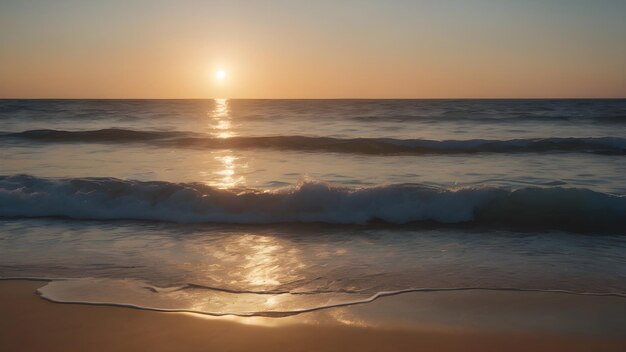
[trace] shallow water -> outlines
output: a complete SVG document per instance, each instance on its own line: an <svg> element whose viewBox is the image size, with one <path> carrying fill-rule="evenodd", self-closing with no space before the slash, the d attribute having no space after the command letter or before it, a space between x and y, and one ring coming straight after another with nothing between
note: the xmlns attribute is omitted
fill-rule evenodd
<svg viewBox="0 0 626 352"><path fill-rule="evenodd" d="M473 288L560 291L581 293L626 295L626 137L626 100L323 100L194 100L168 101L0 100L0 277L42 277L58 279L46 291L50 298L69 301L92 301L219 314L262 315L294 312L370 299L378 293L408 290Z"/></svg>

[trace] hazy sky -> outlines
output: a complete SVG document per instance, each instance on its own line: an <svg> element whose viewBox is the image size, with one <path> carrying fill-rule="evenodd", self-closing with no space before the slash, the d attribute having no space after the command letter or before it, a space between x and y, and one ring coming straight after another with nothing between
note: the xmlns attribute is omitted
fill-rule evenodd
<svg viewBox="0 0 626 352"><path fill-rule="evenodd" d="M429 98L466 97L626 97L626 0L549 0L325 1L180 1L0 0L0 97L122 98ZM228 73L222 82L214 78L218 68Z"/></svg>

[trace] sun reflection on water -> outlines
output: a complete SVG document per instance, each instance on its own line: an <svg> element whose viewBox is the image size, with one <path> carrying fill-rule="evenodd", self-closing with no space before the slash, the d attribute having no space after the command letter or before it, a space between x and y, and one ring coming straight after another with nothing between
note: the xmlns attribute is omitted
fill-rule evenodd
<svg viewBox="0 0 626 352"><path fill-rule="evenodd" d="M197 280L209 286L224 286L234 290L253 291L282 291L290 289L294 283L306 280L307 266L303 257L301 249L288 240L275 235L243 232L231 235L217 247L215 243L193 242L188 250L203 258L203 264L198 266L194 265L186 270L191 270L198 275ZM269 300L269 305L278 302ZM205 282L208 277L211 282Z"/></svg>
<svg viewBox="0 0 626 352"><path fill-rule="evenodd" d="M214 99L215 108L209 113L211 121L209 125L212 131L212 135L218 138L230 138L236 136L236 132L235 134L233 130L232 116L231 118L229 103L227 99Z"/></svg>
<svg viewBox="0 0 626 352"><path fill-rule="evenodd" d="M229 189L244 185L246 180L240 170L248 167L247 163L241 162L239 157L236 156L232 150L225 150L213 153L214 159L220 163L220 169L212 172L213 175L217 175L219 179L208 182L211 185L223 189ZM233 130L234 125L231 117L229 103L227 99L214 99L214 108L209 114L210 121L209 126L211 130L211 135L215 137L224 139L233 137L237 135Z"/></svg>
<svg viewBox="0 0 626 352"><path fill-rule="evenodd" d="M279 286L300 278L297 272L305 265L299 260L298 249L285 247L278 238L271 236L248 235L240 238L238 245L242 248L247 248L244 259L244 263L241 267L244 273L243 280L249 285L268 288ZM276 301L269 301L268 304L276 304Z"/></svg>
<svg viewBox="0 0 626 352"><path fill-rule="evenodd" d="M243 168L247 168L247 164L243 163L237 163L238 157L232 154L232 151L228 150L221 152L217 152L214 158L217 161L221 164L221 168L212 173L219 177L218 182L213 182L213 185L222 189L227 189L236 187L245 183L245 177L240 174L239 175L237 170Z"/></svg>
<svg viewBox="0 0 626 352"><path fill-rule="evenodd" d="M293 284L305 280L306 265L303 261L301 250L288 240L273 235L250 233L239 233L229 237L227 243L219 247L197 245L197 251L207 257L207 264L196 268L195 272L198 277L189 279L196 282L205 282L206 286L227 288L229 290L187 290L171 294L178 294L177 299L184 299L189 305L191 310L217 312L244 312L291 311L300 304L315 305L315 302L307 303L308 295L292 295L284 292L293 288Z"/></svg>

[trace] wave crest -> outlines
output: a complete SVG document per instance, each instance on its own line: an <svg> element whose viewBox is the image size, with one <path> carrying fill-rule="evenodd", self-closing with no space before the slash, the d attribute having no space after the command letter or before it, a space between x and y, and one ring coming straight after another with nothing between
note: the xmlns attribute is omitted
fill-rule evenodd
<svg viewBox="0 0 626 352"><path fill-rule="evenodd" d="M418 155L423 154L495 153L552 152L572 152L617 155L626 154L626 139L617 137L561 138L541 138L498 140L475 139L469 140L445 140L374 138L356 138L348 139L325 137L291 136L269 136L247 137L215 138L196 133L175 131L168 132L158 131L139 131L120 129L104 129L87 131L39 130L0 134L0 139L26 140L44 143L141 143L164 147L208 149L242 149L265 148L281 150L314 151L383 155L396 154Z"/></svg>
<svg viewBox="0 0 626 352"><path fill-rule="evenodd" d="M199 223L203 222L257 224L299 222L318 222L336 224L369 224L375 222L402 224L425 222L433 224L459 224L477 226L516 228L561 229L575 231L613 232L624 233L626 226L626 197L601 193L585 189L561 188L524 188L513 190L486 187L478 188L444 189L412 184L386 185L368 188L349 188L311 181L272 191L250 190L240 191L219 189L196 183L145 182L110 178L80 178L52 179L20 175L0 177L0 217L65 217L77 219L118 219L164 221L184 223Z"/></svg>

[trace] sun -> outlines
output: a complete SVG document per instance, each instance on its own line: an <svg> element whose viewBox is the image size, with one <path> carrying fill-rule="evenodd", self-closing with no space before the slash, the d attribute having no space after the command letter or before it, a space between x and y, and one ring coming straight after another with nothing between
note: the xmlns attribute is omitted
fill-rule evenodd
<svg viewBox="0 0 626 352"><path fill-rule="evenodd" d="M215 77L218 81L222 81L225 80L226 76L227 76L227 72L221 69L220 69L215 72Z"/></svg>

